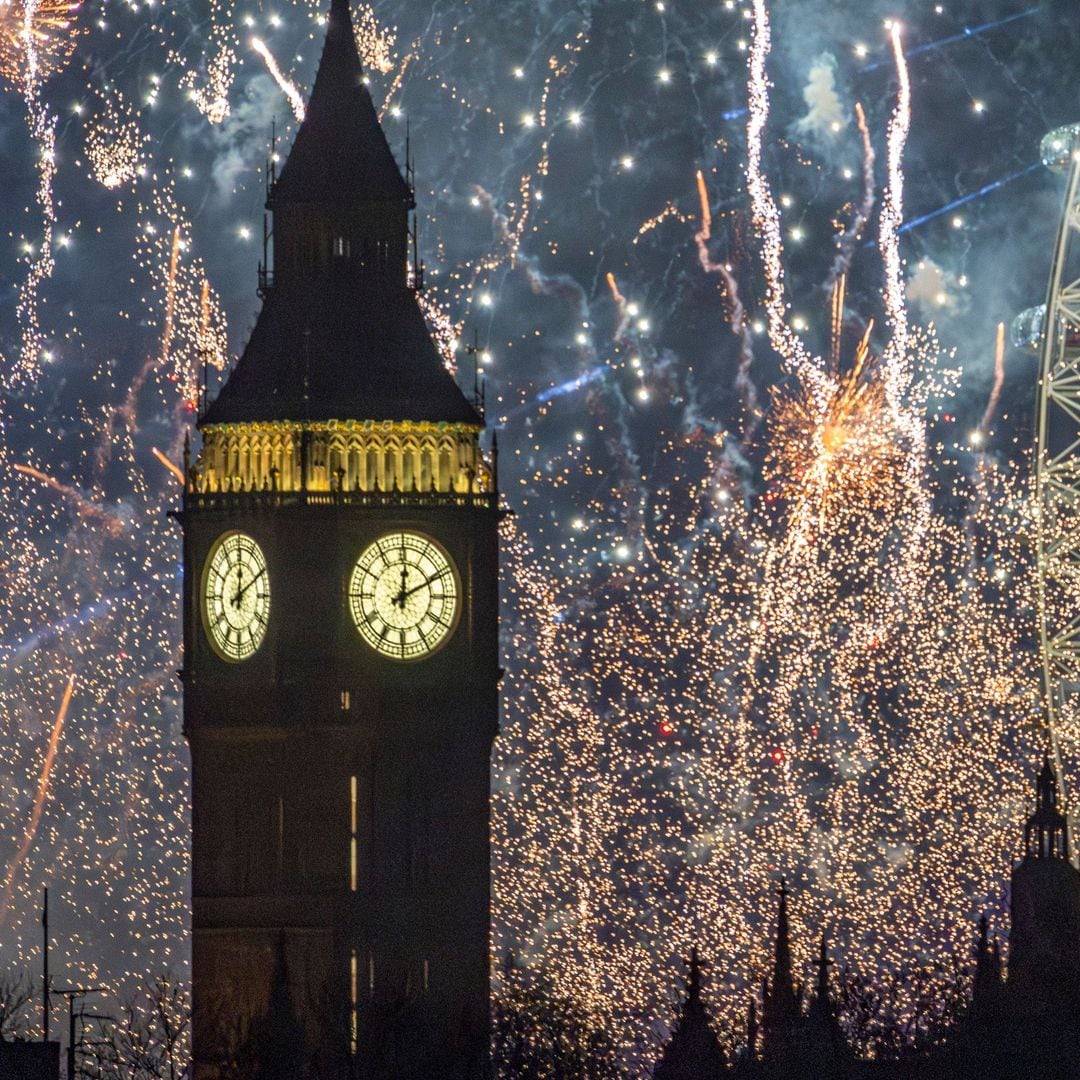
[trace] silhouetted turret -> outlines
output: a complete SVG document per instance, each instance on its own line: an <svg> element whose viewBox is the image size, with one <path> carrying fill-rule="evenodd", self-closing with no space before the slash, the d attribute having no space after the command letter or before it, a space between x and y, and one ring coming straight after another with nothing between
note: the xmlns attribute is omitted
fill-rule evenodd
<svg viewBox="0 0 1080 1080"><path fill-rule="evenodd" d="M1011 1003L1029 1013L1054 1015L1074 1012L1080 996L1080 875L1070 861L1067 820L1059 808L1057 776L1046 758L1037 780L1036 808L1024 827L1024 856L1013 869L1011 885L1011 921L1008 984Z"/></svg>

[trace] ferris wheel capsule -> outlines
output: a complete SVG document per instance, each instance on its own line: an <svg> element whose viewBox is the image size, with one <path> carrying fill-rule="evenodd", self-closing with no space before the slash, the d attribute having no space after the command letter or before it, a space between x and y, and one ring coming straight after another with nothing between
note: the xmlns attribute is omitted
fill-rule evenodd
<svg viewBox="0 0 1080 1080"><path fill-rule="evenodd" d="M1020 312L1013 320L1010 327L1010 340L1012 347L1036 353L1040 350L1044 325L1046 308L1045 304L1040 304Z"/></svg>
<svg viewBox="0 0 1080 1080"><path fill-rule="evenodd" d="M1045 135L1040 144L1040 156L1043 164L1053 172L1064 173L1068 171L1080 141L1080 123L1074 123L1057 128Z"/></svg>

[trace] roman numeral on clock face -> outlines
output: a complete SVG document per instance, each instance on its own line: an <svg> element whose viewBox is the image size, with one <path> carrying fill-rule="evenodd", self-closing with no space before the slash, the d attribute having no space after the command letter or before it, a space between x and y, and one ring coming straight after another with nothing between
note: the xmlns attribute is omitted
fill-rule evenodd
<svg viewBox="0 0 1080 1080"><path fill-rule="evenodd" d="M421 534L403 530L379 537L362 549L353 567L348 588L348 603L353 622L363 642L377 653L394 660L419 660L439 649L450 637L456 625L460 602L460 588L456 570L449 554L434 540Z"/></svg>

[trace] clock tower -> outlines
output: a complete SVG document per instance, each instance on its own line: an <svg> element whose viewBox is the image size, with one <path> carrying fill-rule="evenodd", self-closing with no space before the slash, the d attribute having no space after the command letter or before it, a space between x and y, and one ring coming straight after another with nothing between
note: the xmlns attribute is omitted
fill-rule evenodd
<svg viewBox="0 0 1080 1080"><path fill-rule="evenodd" d="M465 1077L477 1075L486 1052L489 984L489 759L498 722L497 505L494 460L481 450L482 419L448 373L426 327L408 270L408 217L414 201L380 127L357 51L347 0L332 0L324 49L304 120L267 200L273 219L273 266L259 271L263 307L243 354L200 420L201 448L187 467L182 509L184 586L184 726L192 761L192 904L195 1077L276 1074L292 1058L289 1075Z"/></svg>

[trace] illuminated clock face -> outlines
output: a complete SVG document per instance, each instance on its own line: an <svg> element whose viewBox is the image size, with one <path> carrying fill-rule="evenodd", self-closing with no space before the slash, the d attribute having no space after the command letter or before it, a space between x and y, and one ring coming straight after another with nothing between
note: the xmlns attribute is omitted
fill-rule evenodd
<svg viewBox="0 0 1080 1080"><path fill-rule="evenodd" d="M256 652L264 639L268 624L270 605L270 585L265 557L257 542L242 532L229 532L219 538L209 554L204 573L203 602L203 617L210 642L222 658L234 662L246 660Z"/></svg>
<svg viewBox="0 0 1080 1080"><path fill-rule="evenodd" d="M362 552L352 571L349 587L349 603L355 625L368 645L385 656L404 661L420 659L432 653L446 641L456 625L459 608L459 582L452 560L441 547L424 535L400 530L381 537Z"/></svg>

